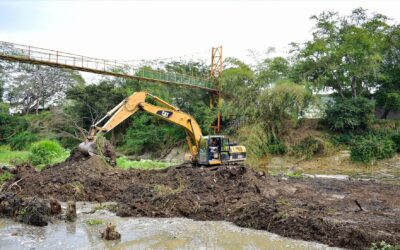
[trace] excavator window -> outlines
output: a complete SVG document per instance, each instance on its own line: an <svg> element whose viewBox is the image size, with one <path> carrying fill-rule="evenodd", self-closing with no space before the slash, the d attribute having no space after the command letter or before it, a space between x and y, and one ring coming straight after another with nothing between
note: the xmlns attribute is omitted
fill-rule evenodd
<svg viewBox="0 0 400 250"><path fill-rule="evenodd" d="M221 159L222 161L229 160L230 158L230 148L229 139L225 138L223 138L222 141L223 141L222 144L221 155Z"/></svg>
<svg viewBox="0 0 400 250"><path fill-rule="evenodd" d="M199 157L199 161L202 162L207 162L208 146L208 140L206 138L202 138L200 141Z"/></svg>

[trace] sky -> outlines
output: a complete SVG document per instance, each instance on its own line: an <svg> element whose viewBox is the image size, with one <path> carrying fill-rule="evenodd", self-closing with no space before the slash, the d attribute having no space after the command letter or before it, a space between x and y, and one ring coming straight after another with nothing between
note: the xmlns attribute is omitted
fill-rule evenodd
<svg viewBox="0 0 400 250"><path fill-rule="evenodd" d="M333 10L343 14L349 14L353 8L362 7L371 12L378 12L393 18L394 22L400 22L400 1L356 1L346 0L332 1L326 0L300 1L242 1L238 0L194 1L153 1L66 1L24 1L16 0L12 1L0 0L0 41L11 42L106 59L129 60L152 59L174 57L210 60L211 47L223 45L223 57L236 57L245 61L249 60L249 48L261 56L270 47L275 47L278 55L284 54L288 51L290 42L303 42L310 39L313 23L308 17L326 10Z"/></svg>

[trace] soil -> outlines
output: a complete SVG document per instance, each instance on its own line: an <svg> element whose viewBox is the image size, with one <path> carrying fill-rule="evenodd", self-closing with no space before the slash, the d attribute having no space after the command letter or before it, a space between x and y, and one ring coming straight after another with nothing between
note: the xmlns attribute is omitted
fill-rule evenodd
<svg viewBox="0 0 400 250"><path fill-rule="evenodd" d="M88 158L76 152L65 162L46 168L38 173L28 166L20 167L15 170L15 178L8 183L20 180L11 200L20 197L36 197L28 199L56 199L62 201L95 201L99 202L112 201L118 202L117 214L121 216L176 217L184 217L200 220L223 220L230 221L240 226L270 231L286 237L321 242L329 245L354 249L368 249L372 243L382 241L394 245L400 245L400 186L367 181L297 178L278 177L255 171L248 166L193 167L189 165L181 165L162 170L123 170L110 167L99 157ZM5 212L0 208L0 214L12 216L9 212ZM8 198L0 195L0 204Z"/></svg>

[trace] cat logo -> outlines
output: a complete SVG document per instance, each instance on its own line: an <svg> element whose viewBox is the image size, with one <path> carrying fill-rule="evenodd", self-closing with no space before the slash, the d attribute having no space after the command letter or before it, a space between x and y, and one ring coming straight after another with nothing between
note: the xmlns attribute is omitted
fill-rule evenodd
<svg viewBox="0 0 400 250"><path fill-rule="evenodd" d="M173 112L161 110L160 110L156 112L158 114L156 115L164 116L162 117L168 118L172 116Z"/></svg>

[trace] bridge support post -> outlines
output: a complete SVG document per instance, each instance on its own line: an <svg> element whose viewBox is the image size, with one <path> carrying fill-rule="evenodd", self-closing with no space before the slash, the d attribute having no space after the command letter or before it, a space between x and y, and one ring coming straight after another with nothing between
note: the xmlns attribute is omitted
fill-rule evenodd
<svg viewBox="0 0 400 250"><path fill-rule="evenodd" d="M221 115L220 111L221 105L221 93L220 78L222 74L223 67L222 46L212 48L211 67L211 78L217 90L218 91L216 95L212 95L210 100L210 104L211 108L216 107L217 111L217 123L215 127L214 125L214 131L215 133L219 133L221 129Z"/></svg>

